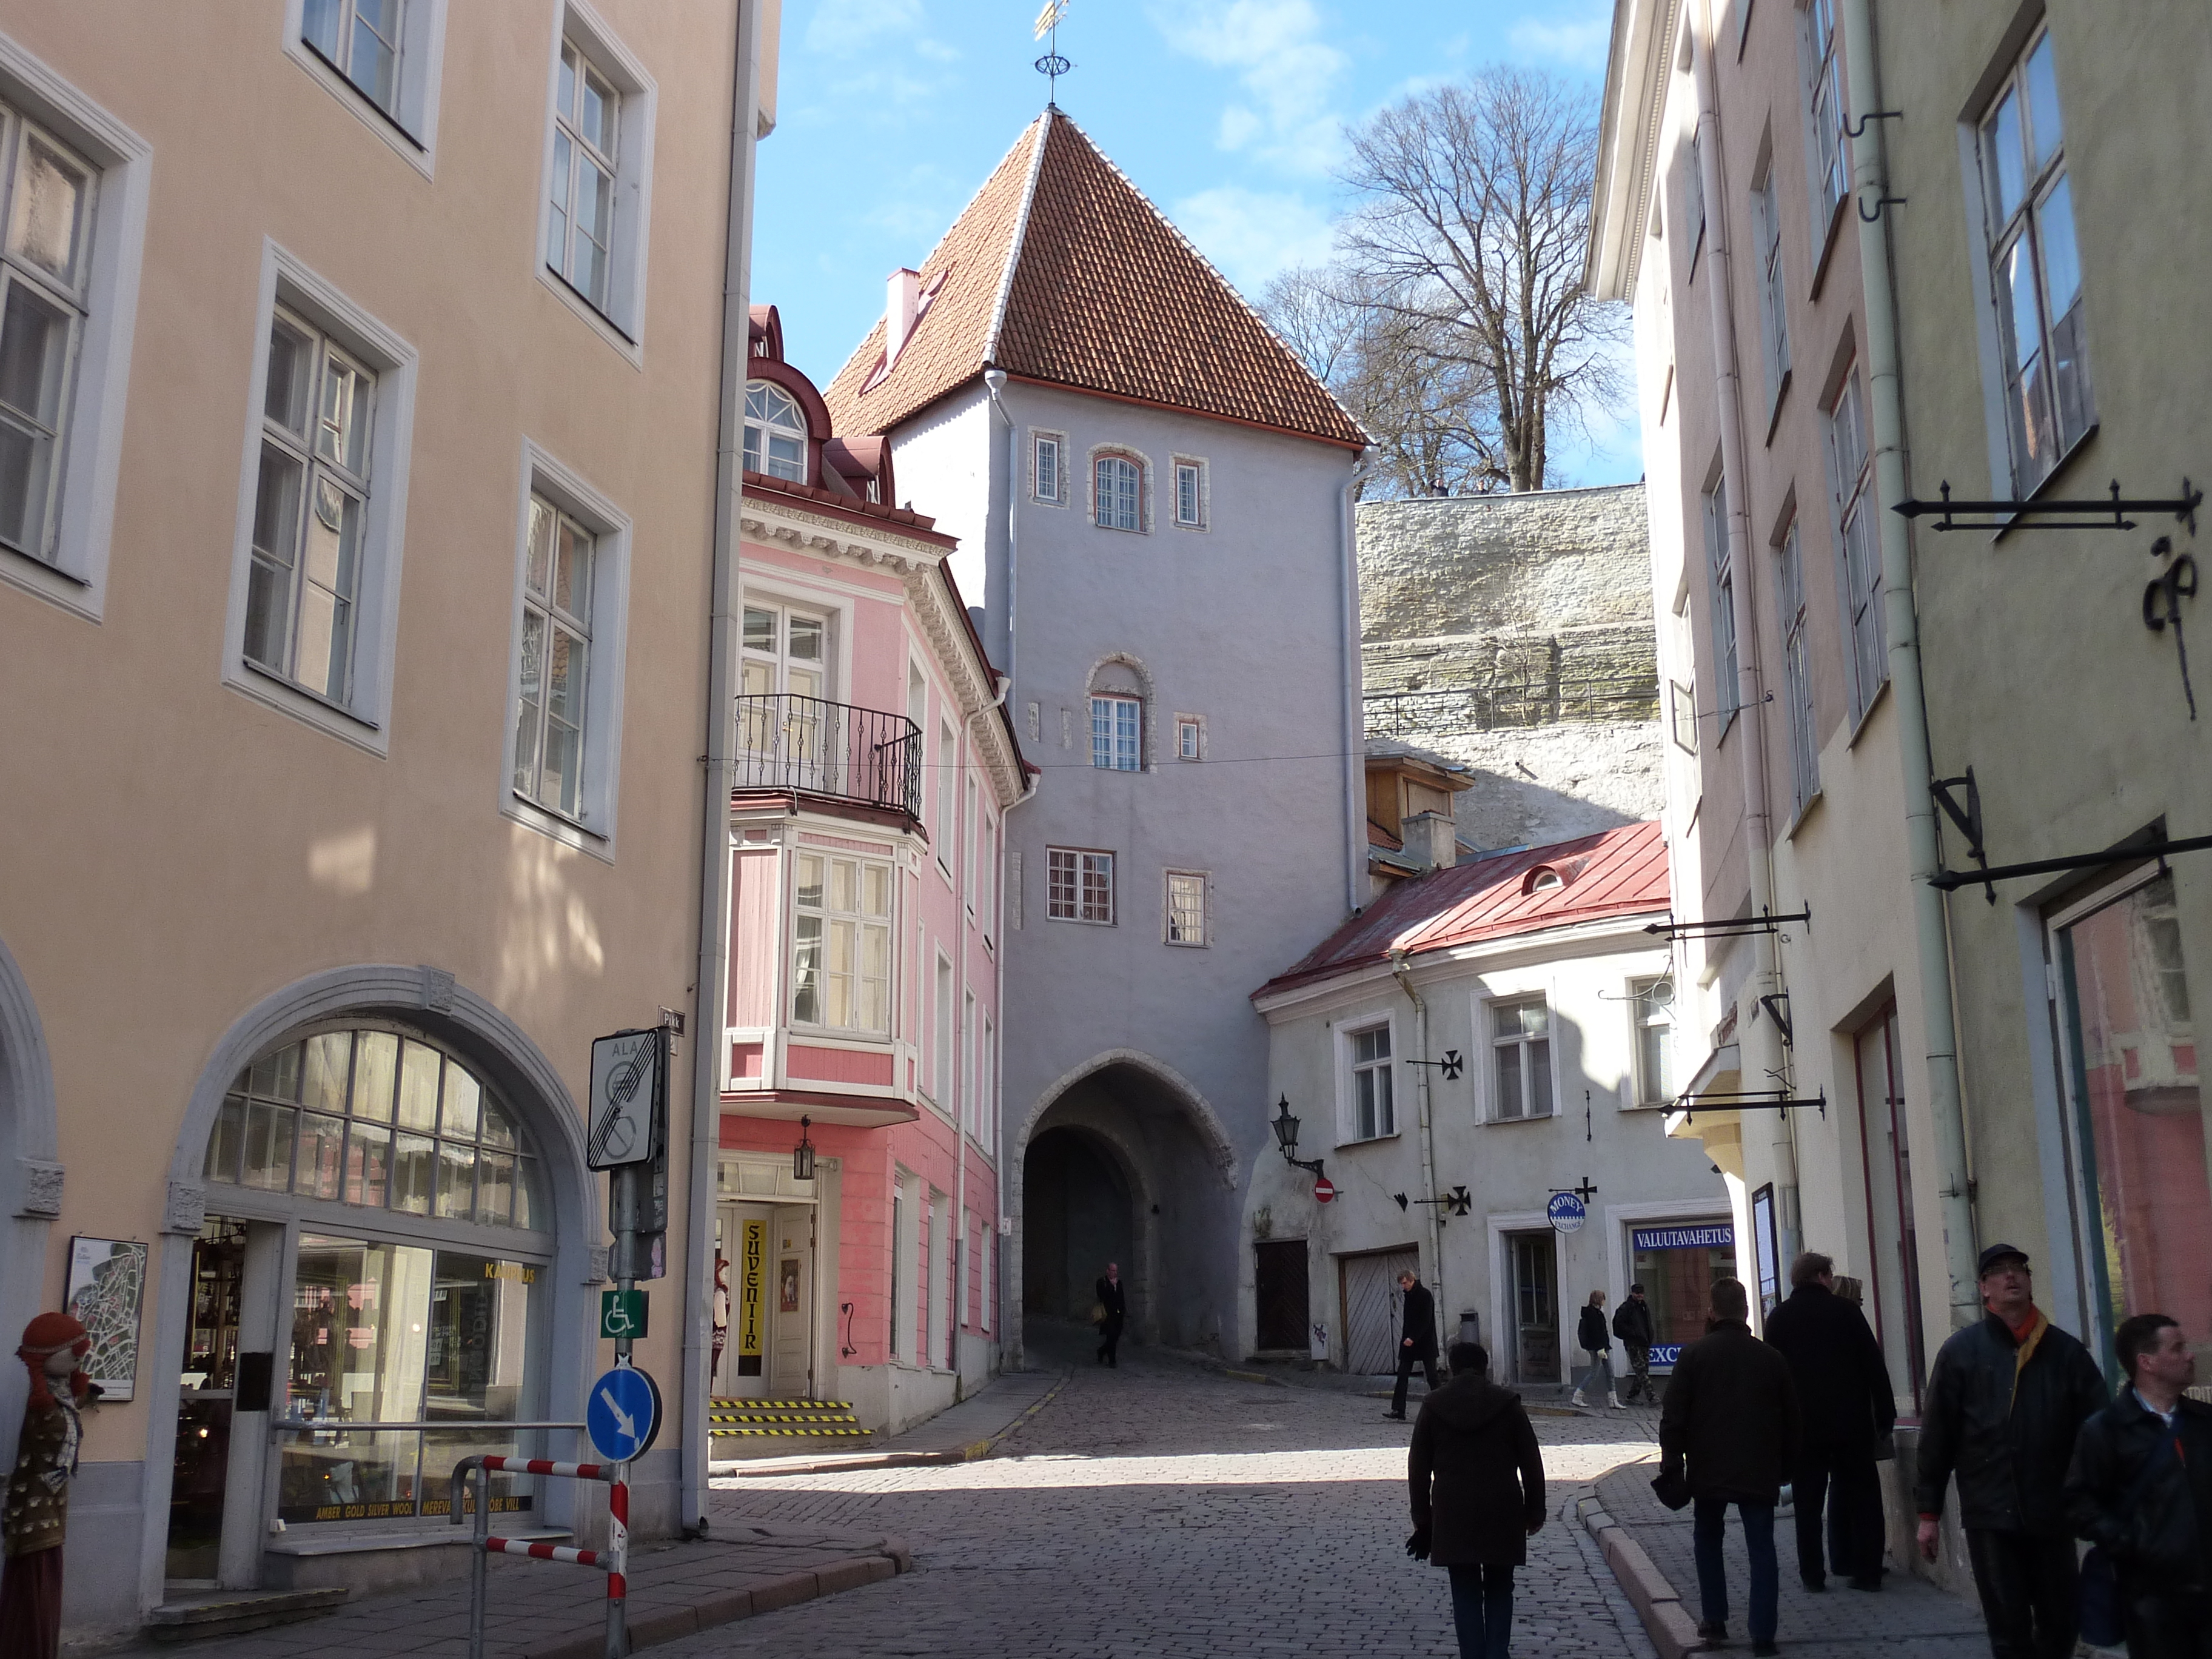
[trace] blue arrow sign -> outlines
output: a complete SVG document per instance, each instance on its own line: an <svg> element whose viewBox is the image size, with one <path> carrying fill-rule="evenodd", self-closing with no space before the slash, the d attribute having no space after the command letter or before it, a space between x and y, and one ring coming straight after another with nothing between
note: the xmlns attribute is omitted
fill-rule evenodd
<svg viewBox="0 0 2212 1659"><path fill-rule="evenodd" d="M619 1366L606 1371L592 1383L586 1403L586 1423L588 1437L603 1461L624 1463L641 1455L653 1444L660 1425L662 1405L658 1386L647 1372L632 1367Z"/></svg>
<svg viewBox="0 0 2212 1659"><path fill-rule="evenodd" d="M1586 1220L1586 1207L1582 1200L1571 1191L1553 1194L1547 1205L1547 1214L1552 1226L1563 1234L1579 1231Z"/></svg>

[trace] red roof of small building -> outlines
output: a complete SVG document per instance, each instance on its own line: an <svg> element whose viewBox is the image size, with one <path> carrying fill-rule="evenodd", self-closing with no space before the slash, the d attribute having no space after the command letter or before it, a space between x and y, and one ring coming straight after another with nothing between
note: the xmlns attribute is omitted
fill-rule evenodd
<svg viewBox="0 0 2212 1659"><path fill-rule="evenodd" d="M1413 955L1620 916L1665 912L1669 907L1668 864L1661 823L1645 821L1567 842L1488 856L1401 883L1288 969L1254 993L1257 996L1386 963L1395 951ZM1531 884L1547 869L1560 875L1561 885L1534 888Z"/></svg>

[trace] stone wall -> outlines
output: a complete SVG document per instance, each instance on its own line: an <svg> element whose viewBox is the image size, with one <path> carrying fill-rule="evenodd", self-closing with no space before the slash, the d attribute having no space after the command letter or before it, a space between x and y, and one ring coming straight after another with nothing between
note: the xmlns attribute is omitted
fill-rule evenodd
<svg viewBox="0 0 2212 1659"><path fill-rule="evenodd" d="M1357 516L1362 608L1365 728L1370 749L1403 749L1473 769L1476 786L1458 798L1455 815L1462 840L1484 848L1553 842L1659 814L1664 796L1644 490L1643 485L1360 504Z"/></svg>

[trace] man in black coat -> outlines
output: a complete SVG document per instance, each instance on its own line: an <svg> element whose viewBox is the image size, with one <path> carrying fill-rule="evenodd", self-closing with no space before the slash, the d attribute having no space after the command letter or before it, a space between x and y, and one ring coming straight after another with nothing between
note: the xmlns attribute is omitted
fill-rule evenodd
<svg viewBox="0 0 2212 1659"><path fill-rule="evenodd" d="M1987 1316L1947 1339L1932 1365L1924 1400L1917 1477L1917 1544L1925 1559L1936 1559L1947 1485L1956 1472L1962 1526L1995 1659L2067 1659L2074 1651L2078 1624L2076 1553L2062 1489L2081 1425L2110 1402L2102 1375L2079 1340L2052 1325L2034 1304L2028 1260L2018 1248L1999 1243L1984 1249L1978 1261L1979 1286Z"/></svg>
<svg viewBox="0 0 2212 1659"><path fill-rule="evenodd" d="M1827 1514L1827 1565L1858 1590L1880 1590L1883 1569L1884 1520L1876 1463L1878 1441L1893 1430L1896 1413L1893 1387L1879 1344L1861 1310L1833 1292L1832 1260L1823 1253L1806 1252L1791 1267L1792 1295L1766 1317L1765 1340L1790 1360L1798 1392L1803 1427L1800 1453L1792 1474L1798 1555L1802 1579L1808 1590L1825 1590L1821 1537L1824 1498Z"/></svg>
<svg viewBox="0 0 2212 1659"><path fill-rule="evenodd" d="M1656 1334L1653 1316L1641 1282L1630 1285L1628 1294L1614 1316L1612 1327L1613 1335L1624 1344L1631 1374L1625 1401L1651 1400L1654 1392L1650 1377L1650 1352Z"/></svg>
<svg viewBox="0 0 2212 1659"><path fill-rule="evenodd" d="M1748 1298L1741 1281L1719 1278L1711 1285L1709 1334L1685 1349L1673 1370L1662 1407L1660 1435L1662 1475L1684 1476L1694 1501L1693 1551L1702 1605L1698 1634L1715 1646L1725 1641L1729 1601L1723 1549L1727 1507L1735 1503L1743 1528L1749 1564L1748 1624L1754 1655L1775 1655L1778 1614L1778 1579L1772 1533L1775 1506L1796 1458L1800 1431L1798 1400L1789 1362L1748 1329Z"/></svg>
<svg viewBox="0 0 2212 1659"><path fill-rule="evenodd" d="M2100 1547L2115 1565L2130 1659L2206 1659L2212 1655L2212 1407L2185 1396L2196 1370L2183 1328L2168 1316L2148 1312L2124 1321L2115 1332L2115 1355L2130 1381L2114 1401L2081 1427L2063 1491L2076 1533Z"/></svg>
<svg viewBox="0 0 2212 1659"><path fill-rule="evenodd" d="M1538 1442L1518 1395L1489 1381L1486 1351L1476 1343L1455 1342L1449 1351L1452 1381L1425 1397L1416 1420L1407 1462L1413 1532L1407 1553L1448 1568L1462 1659L1505 1659L1510 1634L1513 1570L1526 1563L1526 1538L1541 1529L1546 1512L1545 1476Z"/></svg>
<svg viewBox="0 0 2212 1659"><path fill-rule="evenodd" d="M1126 1295L1118 1276L1118 1265L1109 1261L1103 1274L1095 1283L1096 1298L1103 1314L1098 1326L1101 1340L1097 1362L1118 1369L1117 1351L1126 1317Z"/></svg>
<svg viewBox="0 0 2212 1659"><path fill-rule="evenodd" d="M1405 1421L1405 1408L1411 1372L1417 1363L1421 1366L1430 1391L1434 1392L1443 1383L1437 1364L1437 1346L1433 1297L1411 1269L1398 1275L1404 1304L1395 1384L1388 1418Z"/></svg>

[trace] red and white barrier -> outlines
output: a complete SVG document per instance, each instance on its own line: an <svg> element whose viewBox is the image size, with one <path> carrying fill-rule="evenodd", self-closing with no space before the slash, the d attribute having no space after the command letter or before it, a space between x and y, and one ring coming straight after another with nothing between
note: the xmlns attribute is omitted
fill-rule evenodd
<svg viewBox="0 0 2212 1659"><path fill-rule="evenodd" d="M458 1526L462 1519L468 1474L474 1469L478 1476L470 1632L470 1659L482 1659L485 1610L485 1568L489 1555L496 1553L583 1566L607 1573L607 1656L618 1659L628 1653L626 1613L629 1491L626 1465L574 1463L495 1455L477 1455L457 1461L451 1476L450 1522ZM489 1534L489 1476L495 1473L547 1476L604 1482L609 1486L609 1547L601 1550L581 1549L542 1541L501 1537Z"/></svg>

